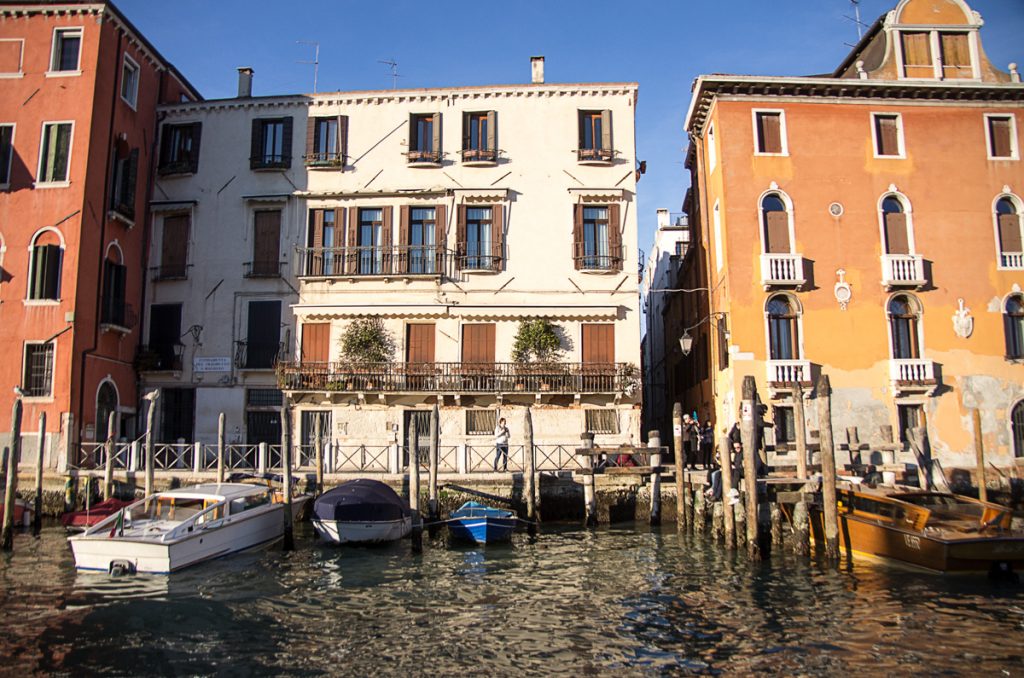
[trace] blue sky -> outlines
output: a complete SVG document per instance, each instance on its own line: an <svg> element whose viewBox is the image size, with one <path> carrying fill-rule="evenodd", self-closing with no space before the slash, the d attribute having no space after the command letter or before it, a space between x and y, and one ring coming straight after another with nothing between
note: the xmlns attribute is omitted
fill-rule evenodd
<svg viewBox="0 0 1024 678"><path fill-rule="evenodd" d="M207 98L235 96L237 66L255 68L254 95L312 92L313 67L296 62L313 59L313 48L295 41L320 42L319 91L391 88L390 68L379 60L398 61L398 87L440 87L530 82L530 55L545 55L547 82L637 81L640 85L637 124L638 159L647 160L648 171L638 186L639 248L649 251L657 207L678 211L688 182L682 163L686 141L682 126L694 77L708 73L803 75L832 72L858 38L850 0L543 0L511 0L489 3L461 0L357 0L302 0L275 4L240 0L174 0L173 4L148 0L114 0L120 9ZM986 22L981 34L988 57L1001 69L1016 61L1024 68L1024 0L967 0ZM896 5L897 0L860 0L862 22L869 24Z"/></svg>

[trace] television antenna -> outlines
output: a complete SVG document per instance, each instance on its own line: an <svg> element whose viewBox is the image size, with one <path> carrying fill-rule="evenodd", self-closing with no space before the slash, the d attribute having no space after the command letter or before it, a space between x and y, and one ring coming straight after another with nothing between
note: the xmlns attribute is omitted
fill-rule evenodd
<svg viewBox="0 0 1024 678"><path fill-rule="evenodd" d="M862 22L859 7L861 0L849 0L853 11L854 16L843 15L844 18L852 22L856 25L858 34L858 43L863 36L863 29L868 26ZM855 45L848 43L843 43L850 47L855 47Z"/></svg>
<svg viewBox="0 0 1024 678"><path fill-rule="evenodd" d="M313 65L313 88L312 93L317 94L318 78L319 54L319 42L315 41L301 40L297 40L295 44L300 44L309 45L314 47L314 59L311 61L305 60L297 61L296 63L311 65Z"/></svg>
<svg viewBox="0 0 1024 678"><path fill-rule="evenodd" d="M393 84L393 89L397 89L397 80L400 76L398 72L398 63L393 57L387 60L378 60L378 62L386 65L390 67Z"/></svg>

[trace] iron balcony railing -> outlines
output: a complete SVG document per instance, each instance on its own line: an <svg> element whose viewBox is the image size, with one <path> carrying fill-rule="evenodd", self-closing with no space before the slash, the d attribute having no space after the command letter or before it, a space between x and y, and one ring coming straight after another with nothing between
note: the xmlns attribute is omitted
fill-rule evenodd
<svg viewBox="0 0 1024 678"><path fill-rule="evenodd" d="M593 241L579 241L574 243L574 259L577 270L592 271L621 271L624 254L622 245L613 245L606 243L597 243Z"/></svg>
<svg viewBox="0 0 1024 678"><path fill-rule="evenodd" d="M463 162L496 162L497 158L497 153L496 149L483 149L463 148L461 152Z"/></svg>
<svg viewBox="0 0 1024 678"><path fill-rule="evenodd" d="M614 151L611 149L595 148L578 148L578 161L596 161L609 162L613 159Z"/></svg>
<svg viewBox="0 0 1024 678"><path fill-rule="evenodd" d="M135 361L136 369L141 372L152 371L182 371L182 354L185 346L179 342L174 343L142 345L136 354Z"/></svg>
<svg viewBox="0 0 1024 678"><path fill-rule="evenodd" d="M123 329L128 330L134 329L138 323L138 316L131 305L123 301L105 297L102 301L101 324Z"/></svg>
<svg viewBox="0 0 1024 678"><path fill-rule="evenodd" d="M444 274L450 254L442 248L434 245L382 246L361 246L322 248L296 247L299 277L352 277L396 275L434 277Z"/></svg>
<svg viewBox="0 0 1024 678"><path fill-rule="evenodd" d="M424 163L435 164L439 164L441 161L441 152L432 150L411 150L407 152L407 159L410 164Z"/></svg>
<svg viewBox="0 0 1024 678"><path fill-rule="evenodd" d="M239 369L270 369L274 368L279 358L284 355L285 347L283 343L235 341L235 367Z"/></svg>
<svg viewBox="0 0 1024 678"><path fill-rule="evenodd" d="M181 263L182 264L161 265L152 267L151 270L153 272L152 279L154 281L179 280L183 280L187 278L187 271L188 265Z"/></svg>
<svg viewBox="0 0 1024 678"><path fill-rule="evenodd" d="M279 387L288 391L418 392L495 393L634 393L640 384L636 367L627 363L556 363L539 364L439 362L431 363L367 363L280 361L277 366Z"/></svg>
<svg viewBox="0 0 1024 678"><path fill-rule="evenodd" d="M274 260L268 261L255 260L243 263L244 271L243 276L246 278L281 278L284 262Z"/></svg>
<svg viewBox="0 0 1024 678"><path fill-rule="evenodd" d="M309 167L342 167L344 164L344 156L341 152L333 151L326 151L322 152L314 152L303 156L305 165Z"/></svg>

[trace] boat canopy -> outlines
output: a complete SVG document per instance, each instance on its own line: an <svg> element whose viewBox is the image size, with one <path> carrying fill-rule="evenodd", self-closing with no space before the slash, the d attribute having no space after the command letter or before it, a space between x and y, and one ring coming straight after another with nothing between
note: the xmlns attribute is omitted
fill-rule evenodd
<svg viewBox="0 0 1024 678"><path fill-rule="evenodd" d="M314 503L314 515L321 520L353 522L389 521L398 520L412 515L408 503L386 484L372 479L356 479L342 484L321 495Z"/></svg>

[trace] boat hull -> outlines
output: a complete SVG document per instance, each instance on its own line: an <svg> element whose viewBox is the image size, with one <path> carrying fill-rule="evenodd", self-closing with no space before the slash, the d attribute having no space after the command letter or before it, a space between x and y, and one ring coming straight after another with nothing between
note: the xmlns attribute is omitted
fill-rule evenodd
<svg viewBox="0 0 1024 678"><path fill-rule="evenodd" d="M479 544L483 544L509 541L516 525L516 518L477 517L451 518L448 525L452 537L461 541Z"/></svg>
<svg viewBox="0 0 1024 678"><path fill-rule="evenodd" d="M228 518L216 527L200 529L186 537L166 543L143 538L111 537L101 534L75 536L69 539L75 559L76 569L110 572L114 563L126 563L137 572L165 574L230 554L270 544L283 536L283 504L272 504L250 515L244 514L234 519Z"/></svg>
<svg viewBox="0 0 1024 678"><path fill-rule="evenodd" d="M13 527L30 527L34 516L34 510L32 506L23 500L15 499L12 520ZM0 500L0 515L3 515L4 507L4 503Z"/></svg>
<svg viewBox="0 0 1024 678"><path fill-rule="evenodd" d="M351 543L378 543L394 541L408 536L412 528L412 516L407 516L397 520L385 521L340 521L315 518L311 521L317 533L324 539L338 544Z"/></svg>

